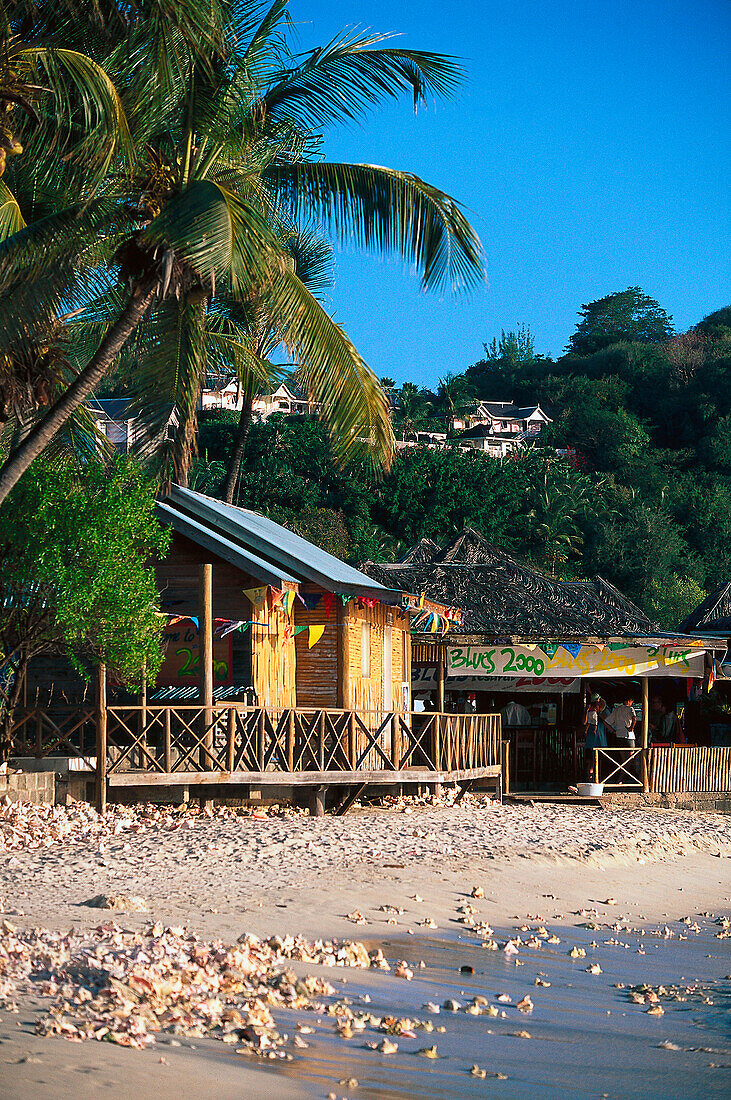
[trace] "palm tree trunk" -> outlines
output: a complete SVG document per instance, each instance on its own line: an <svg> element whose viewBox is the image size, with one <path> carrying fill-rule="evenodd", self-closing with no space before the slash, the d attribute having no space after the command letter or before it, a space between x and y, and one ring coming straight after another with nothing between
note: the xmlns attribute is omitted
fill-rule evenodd
<svg viewBox="0 0 731 1100"><path fill-rule="evenodd" d="M82 403L108 372L114 360L130 337L135 331L154 298L157 290L157 283L143 291L135 290L120 316L110 328L93 357L62 396L40 422L25 436L0 469L0 505L35 459L47 446L56 433Z"/></svg>
<svg viewBox="0 0 731 1100"><path fill-rule="evenodd" d="M253 392L252 387L247 386L244 391L242 407L236 431L233 448L230 458L226 478L224 485L223 500L228 504L232 504L236 485L239 477L245 447L252 418Z"/></svg>

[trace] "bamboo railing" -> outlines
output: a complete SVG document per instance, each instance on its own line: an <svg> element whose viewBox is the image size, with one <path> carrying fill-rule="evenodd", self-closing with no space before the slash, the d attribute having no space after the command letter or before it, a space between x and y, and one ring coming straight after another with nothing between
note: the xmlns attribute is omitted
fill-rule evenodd
<svg viewBox="0 0 731 1100"><path fill-rule="evenodd" d="M650 747L650 789L655 792L669 793L678 792L695 792L722 793L731 792L731 747L712 747L684 745L660 745Z"/></svg>

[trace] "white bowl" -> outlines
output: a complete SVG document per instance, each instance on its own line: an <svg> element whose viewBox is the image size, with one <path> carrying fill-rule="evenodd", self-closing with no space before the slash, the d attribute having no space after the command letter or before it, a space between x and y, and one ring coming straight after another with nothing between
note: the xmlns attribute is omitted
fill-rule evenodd
<svg viewBox="0 0 731 1100"><path fill-rule="evenodd" d="M587 782L577 783L577 792L580 797L598 797L603 795L603 783Z"/></svg>

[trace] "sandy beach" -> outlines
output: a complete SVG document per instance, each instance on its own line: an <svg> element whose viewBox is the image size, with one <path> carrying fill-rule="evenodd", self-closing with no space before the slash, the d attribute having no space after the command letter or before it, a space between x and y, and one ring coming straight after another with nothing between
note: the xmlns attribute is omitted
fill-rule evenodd
<svg viewBox="0 0 731 1100"><path fill-rule="evenodd" d="M337 1037L328 1018L290 1062L272 1067L205 1037L171 1047L163 1034L149 1050L126 1050L108 1043L73 1043L34 1032L48 1001L30 989L16 999L18 1011L0 1011L0 1061L8 1095L26 1097L52 1087L54 1096L90 1095L113 1088L116 1095L141 1097L178 1092L201 1096L339 1096L473 1095L499 1090L503 1096L562 1095L566 1066L598 1061L594 1078L571 1080L575 1096L600 1096L602 1053L595 1020L610 1015L615 1042L630 1044L622 1057L663 1082L670 1054L684 1058L684 1095L721 1096L731 1083L729 1043L691 1041L688 1015L667 1008L661 1024L644 1013L626 1036L619 1022L628 1015L624 986L692 979L703 986L680 1003L715 999L702 1013L728 1012L729 942L719 921L731 911L731 818L712 814L547 805L494 805L475 802L457 808L406 803L360 810L344 818L221 814L114 808L105 819L80 806L3 822L2 890L5 918L19 933L35 927L84 934L110 919L133 934L151 926L184 926L204 941L234 943L243 934L357 940L382 949L392 968L387 972L295 964L300 973L326 974L340 997L429 1024L423 1005L453 998L462 1010L436 1016L446 1037L414 1032L416 1041L401 1041L401 1054L429 1048L428 1038L450 1053L444 1062L393 1058ZM508 998L493 1026L512 1015L522 996L532 1000L527 1029L553 1043L552 1053L500 1054L503 1077L470 1076L471 1064L480 1069L493 1009L478 1006L465 1015L470 996L495 1004L501 987ZM85 904L96 895L141 897L146 911L101 911ZM525 1060L546 1059L545 1081L539 1088L523 1068ZM626 1073L606 1082L606 1096L632 1095ZM588 997L586 1013L570 1020L576 997ZM416 1064L428 1066L428 1083L413 1079ZM399 961L406 960L412 979L397 976ZM374 1065L395 1066L379 1080ZM717 1054L687 1054L704 1046ZM384 1040L378 1028L365 1039ZM578 962L582 983L573 991ZM357 1088L339 1083L357 1077ZM586 965L600 968L587 978ZM587 953L571 959L569 949Z"/></svg>

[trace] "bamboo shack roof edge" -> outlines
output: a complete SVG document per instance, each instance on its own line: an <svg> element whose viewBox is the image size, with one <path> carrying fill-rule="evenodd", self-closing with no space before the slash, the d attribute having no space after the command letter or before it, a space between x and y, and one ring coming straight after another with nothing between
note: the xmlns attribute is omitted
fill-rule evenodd
<svg viewBox="0 0 731 1100"><path fill-rule="evenodd" d="M390 588L350 566L300 536L258 513L231 505L178 486L173 486L164 501L157 502L158 514L161 519L207 548L270 584L280 587L282 581L298 583L311 582L331 592L378 599L384 603L401 606L404 597L401 589Z"/></svg>

